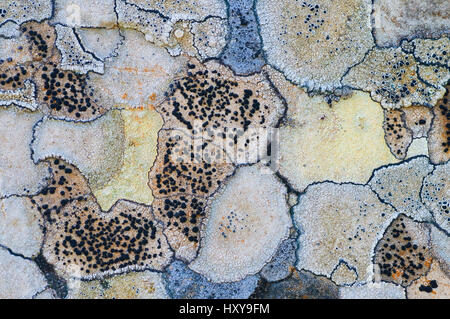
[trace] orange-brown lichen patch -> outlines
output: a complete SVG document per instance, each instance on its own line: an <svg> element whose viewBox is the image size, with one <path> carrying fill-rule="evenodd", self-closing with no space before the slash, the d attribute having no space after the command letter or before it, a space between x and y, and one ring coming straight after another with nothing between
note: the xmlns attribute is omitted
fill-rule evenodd
<svg viewBox="0 0 450 319"><path fill-rule="evenodd" d="M164 231L170 245L176 252L176 257L191 261L195 257L200 241L200 230L205 214L206 199L198 196L184 195L180 195L166 198L155 199L152 205L155 216L155 218L163 222L165 228Z"/></svg>
<svg viewBox="0 0 450 319"><path fill-rule="evenodd" d="M443 163L450 159L450 97L449 92L450 88L450 84L447 84L446 88L446 92L444 96L433 108L434 118L428 137L428 148L431 161L436 164Z"/></svg>
<svg viewBox="0 0 450 319"><path fill-rule="evenodd" d="M47 260L54 265L57 271L64 276L80 277L100 276L106 273L118 273L130 269L155 269L160 270L167 265L172 254L169 249L160 225L155 221L150 207L126 201L120 201L107 213L102 212L90 190L85 179L75 167L57 159L52 159L50 163L53 175L47 187L37 195L30 198L30 206L39 211L43 215L46 234L43 253Z"/></svg>
<svg viewBox="0 0 450 319"><path fill-rule="evenodd" d="M184 130L189 135L214 141L217 145L221 145L228 154L233 157L237 154L232 149L241 144L248 147L246 140L250 132L255 129L267 129L274 126L281 115L283 108L282 102L273 90L264 75L259 74L248 77L242 77L234 76L230 69L212 61L202 65L193 60L188 65L187 75L176 80L170 87L171 89L165 102L157 107L165 121L165 128Z"/></svg>
<svg viewBox="0 0 450 319"><path fill-rule="evenodd" d="M431 127L432 122L434 117L432 109L424 106L413 106L402 109L404 116L406 126L411 130L413 134L413 138L420 138L428 136L428 133Z"/></svg>
<svg viewBox="0 0 450 319"><path fill-rule="evenodd" d="M383 128L385 132L385 138L386 142L390 149L392 154L398 159L403 159L406 157L408 148L412 141L413 137L412 131L406 126L405 119L405 113L401 110L384 110L384 119Z"/></svg>
<svg viewBox="0 0 450 319"><path fill-rule="evenodd" d="M149 174L149 185L153 192L154 198L160 198L178 195L195 195L204 197L209 196L218 188L226 177L232 174L234 167L228 159L224 151L207 141L193 138L180 131L163 129L159 133L157 158Z"/></svg>
<svg viewBox="0 0 450 319"><path fill-rule="evenodd" d="M411 219L401 213L391 224L387 229L382 239L376 244L374 261L380 268L382 281L391 282L407 287L415 280L423 276L429 271L432 259L431 252L428 243L429 242L430 230L426 225L415 222Z"/></svg>

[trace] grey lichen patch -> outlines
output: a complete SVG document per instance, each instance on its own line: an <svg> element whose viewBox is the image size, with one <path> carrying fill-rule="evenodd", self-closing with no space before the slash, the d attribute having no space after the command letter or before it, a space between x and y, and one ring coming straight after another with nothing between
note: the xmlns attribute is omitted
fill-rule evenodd
<svg viewBox="0 0 450 319"><path fill-rule="evenodd" d="M393 208L379 201L375 193L367 186L351 184L336 184L327 182L310 186L300 198L299 204L294 209L294 221L300 232L297 254L297 269L310 271L316 274L326 276L330 278L335 268L343 261L358 273L357 283L362 283L366 281L369 275L369 269L372 263L372 252L380 235L397 214Z"/></svg>
<svg viewBox="0 0 450 319"><path fill-rule="evenodd" d="M378 49L378 48L370 51L363 62L350 69L343 79L344 84L356 89L360 89L371 93L371 97L385 108L389 109L394 108L407 107L413 105L420 105L433 106L442 97L445 92L443 85L445 85L448 72L446 76L441 74L437 79L434 73L419 74L418 67L421 66L415 59L413 55L405 52L400 48Z"/></svg>
<svg viewBox="0 0 450 319"><path fill-rule="evenodd" d="M449 19L448 14L450 7L449 1L444 0L373 0L372 22L375 38L378 45L383 47L392 46L399 46L401 39L413 39L417 37L426 38L435 38L448 32Z"/></svg>
<svg viewBox="0 0 450 319"><path fill-rule="evenodd" d="M95 58L90 52L86 52L84 48L81 45L73 29L59 24L55 26L56 36L55 44L61 54L61 61L60 65L62 70L67 70L85 74L90 71L93 71L97 73L104 73L104 67L103 63Z"/></svg>
<svg viewBox="0 0 450 319"><path fill-rule="evenodd" d="M339 290L339 298L342 299L406 299L404 288L398 285L391 283L381 282L376 283L371 283L360 285L354 285L350 287L341 287Z"/></svg>
<svg viewBox="0 0 450 319"><path fill-rule="evenodd" d="M171 297L177 299L244 299L249 297L254 291L257 286L259 278L258 276L248 276L240 281L227 283L215 283L208 280L203 276L189 269L186 264L180 261L174 261L167 269L167 273L164 275L167 289Z"/></svg>
<svg viewBox="0 0 450 319"><path fill-rule="evenodd" d="M296 257L295 255L297 247L296 240L292 238L289 238L282 242L279 247L275 255L270 262L266 264L263 268L260 273L263 278L269 282L273 282L278 281L284 279L289 276L294 268Z"/></svg>
<svg viewBox="0 0 450 319"><path fill-rule="evenodd" d="M42 229L43 221L40 213L29 209L26 198L14 196L13 196L0 200L0 245L7 247L16 253L17 253L30 258L38 254L43 241L44 234Z"/></svg>
<svg viewBox="0 0 450 319"><path fill-rule="evenodd" d="M321 276L317 276L308 272L294 270L291 276L281 281L272 283L262 282L255 292L251 297L254 299L334 299L338 298L339 291L338 287L331 280Z"/></svg>
<svg viewBox="0 0 450 319"><path fill-rule="evenodd" d="M230 0L228 3L228 23L230 28L229 35L229 39L227 45L220 58L223 63L229 66L236 74L248 74L260 72L262 67L265 63L263 56L261 40L258 33L258 25L254 10L255 1L251 0Z"/></svg>
<svg viewBox="0 0 450 319"><path fill-rule="evenodd" d="M54 8L54 13L52 19L52 23L59 23L71 27L94 27L111 28L117 25L117 20L114 8L115 8L115 0L90 0L89 5L86 4L85 0L53 0Z"/></svg>
<svg viewBox="0 0 450 319"><path fill-rule="evenodd" d="M374 261L379 267L382 281L395 283L407 287L415 280L425 275L430 268L432 257L429 247L430 231L426 224L415 222L404 214L400 214L391 224L387 229L383 237L377 244L375 251Z"/></svg>
<svg viewBox="0 0 450 319"><path fill-rule="evenodd" d="M48 168L46 164L35 165L31 158L31 150L29 146L32 140L32 131L34 126L43 116L38 113L34 113L15 107L0 108L0 197L4 197L12 195L30 195L35 193L45 186L49 175Z"/></svg>
<svg viewBox="0 0 450 319"><path fill-rule="evenodd" d="M450 162L445 163L447 164L437 165L434 171L424 179L421 194L422 199L425 205L432 213L436 221L442 228L448 232L450 232L450 184L448 177L450 166Z"/></svg>
<svg viewBox="0 0 450 319"><path fill-rule="evenodd" d="M388 203L394 206L397 211L419 221L432 221L432 217L429 211L421 201L420 193L423 181L426 176L433 171L434 167L429 162L428 157L419 157L405 162L391 165L375 170L369 184L372 190L376 192L384 202Z"/></svg>
<svg viewBox="0 0 450 319"><path fill-rule="evenodd" d="M403 159L406 157L408 149L413 139L413 134L411 130L406 126L405 115L402 110L384 110L384 117L383 128L385 132L385 139L387 144L390 149L392 154L398 159Z"/></svg>
<svg viewBox="0 0 450 319"><path fill-rule="evenodd" d="M283 0L275 2L266 0L259 0L256 6L257 14L259 19L264 49L268 62L276 68L281 70L288 79L311 90L332 91L337 88L341 87L341 78L347 73L348 69L363 60L366 53L374 45L371 30L370 20L371 2L367 0L323 1L305 1Z"/></svg>
<svg viewBox="0 0 450 319"><path fill-rule="evenodd" d="M37 266L31 260L27 260L20 257L11 255L7 250L0 248L0 299L17 299L21 298L25 299L29 299L39 292L45 289L47 282Z"/></svg>

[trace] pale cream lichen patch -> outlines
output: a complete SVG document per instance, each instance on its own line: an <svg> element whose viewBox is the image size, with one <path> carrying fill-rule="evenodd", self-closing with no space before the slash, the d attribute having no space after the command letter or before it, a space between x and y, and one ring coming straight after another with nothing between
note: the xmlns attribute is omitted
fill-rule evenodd
<svg viewBox="0 0 450 319"><path fill-rule="evenodd" d="M9 252L0 247L0 299L16 299L21 298L26 299L30 299L37 293L43 290L47 285L47 283L44 276L33 261L24 259L20 257L11 255Z"/></svg>
<svg viewBox="0 0 450 319"><path fill-rule="evenodd" d="M175 76L185 68L186 58L182 57L171 57L164 48L158 47L146 41L143 35L136 31L128 30L124 30L123 34L125 38L117 50L117 56L109 60L105 64L105 72L103 75L97 74L91 74L88 83L93 89L94 98L101 104L113 107L140 108L152 108L159 103L165 98L164 94L168 88L170 83Z"/></svg>
<svg viewBox="0 0 450 319"><path fill-rule="evenodd" d="M170 17L171 20L197 20L195 21L203 20L210 16L217 16L222 18L226 18L226 5L224 0L191 0L187 1L171 0L127 0L128 4L133 4L143 9L156 11L165 16Z"/></svg>
<svg viewBox="0 0 450 319"><path fill-rule="evenodd" d="M86 4L85 0L53 0L54 8L54 12L52 18L52 22L60 23L72 27L98 27L109 28L113 27L117 24L117 20L114 8L115 0L90 0L89 5Z"/></svg>
<svg viewBox="0 0 450 319"><path fill-rule="evenodd" d="M164 299L168 298L164 285L161 274L159 273L148 271L141 272L131 272L123 275L119 275L98 280L88 281L71 280L69 283L69 292L68 299Z"/></svg>
<svg viewBox="0 0 450 319"><path fill-rule="evenodd" d="M105 184L101 187L92 190L99 204L103 210L107 210L119 199L125 199L145 204L151 204L153 200L153 196L151 190L148 186L148 174L156 158L157 152L157 142L158 132L163 124L162 118L155 110L149 109L140 110L132 109L120 111L123 122L124 138L124 145L123 164L118 173Z"/></svg>
<svg viewBox="0 0 450 319"><path fill-rule="evenodd" d="M42 218L39 213L28 208L26 199L14 196L13 196L0 200L0 244L9 248L16 253L21 254L27 257L32 257L38 254L43 241Z"/></svg>
<svg viewBox="0 0 450 319"><path fill-rule="evenodd" d="M355 270L355 269L350 268L346 263L342 262L340 262L337 267L338 268L335 268L331 275L331 280L339 286L350 286L356 282L358 275Z"/></svg>
<svg viewBox="0 0 450 319"><path fill-rule="evenodd" d="M31 145L33 152L33 161L38 162L50 157L60 157L79 168L83 175L88 179L91 189L95 192L102 189L108 183L120 173L124 162L124 153L126 146L124 136L124 123L120 110L112 110L97 120L90 122L71 122L46 118L35 128L34 139Z"/></svg>
<svg viewBox="0 0 450 319"><path fill-rule="evenodd" d="M355 269L357 276L356 283L363 283L367 281L370 274L369 270L372 265L372 252L380 236L397 213L392 207L379 201L375 193L367 186L351 184L336 184L327 182L309 186L304 194L300 196L299 203L294 209L294 221L300 232L297 254L298 261L296 267L300 270L308 270L318 275L323 275L330 278L336 266L343 261L351 268Z"/></svg>
<svg viewBox="0 0 450 319"><path fill-rule="evenodd" d="M268 62L276 68L281 70L288 79L311 90L331 91L341 86L341 79L349 68L361 61L368 50L374 45L371 30L370 20L371 2L367 0L321 1L305 1L283 0L275 2L268 0L259 0L256 5L257 14L259 18L262 38Z"/></svg>
<svg viewBox="0 0 450 319"><path fill-rule="evenodd" d="M425 137L427 137L433 120L434 116L432 109L422 106L410 106L412 107L403 108L402 110L404 114L405 123L408 128L412 131L413 137L415 139Z"/></svg>
<svg viewBox="0 0 450 319"><path fill-rule="evenodd" d="M415 158L399 164L391 165L375 170L371 179L368 184L372 190L376 192L384 202L388 203L394 206L397 211L419 221L432 221L432 217L429 211L421 201L420 193L422 184L425 177L433 171L434 166L430 164L428 158L423 156Z"/></svg>
<svg viewBox="0 0 450 319"><path fill-rule="evenodd" d="M190 265L191 269L200 273L215 282L236 281L242 279L247 275L257 273L272 257L275 253L279 244L288 236L291 223L287 203L287 192L285 186L272 174L262 174L260 166L240 167L236 173L217 194L211 203L208 218L204 225L203 243L198 256ZM249 198L253 198L250 203Z"/></svg>
<svg viewBox="0 0 450 319"><path fill-rule="evenodd" d="M0 197L12 195L21 195L34 194L46 185L46 180L49 176L47 165L43 164L35 165L31 158L31 150L29 146L32 140L32 133L33 127L43 116L38 113L31 113L16 107L10 107L6 108L0 108Z"/></svg>
<svg viewBox="0 0 450 319"><path fill-rule="evenodd" d="M366 183L370 177L372 170L379 166L397 162L397 160L391 153L385 142L383 128L383 112L378 103L373 102L368 94L356 92L349 98L342 99L331 107L320 97L309 98L306 93L300 92L291 98L287 98L290 106L285 124L280 129L279 135L280 143L279 171L298 191L302 191L310 184L314 182L329 180L337 182L345 182Z"/></svg>
<svg viewBox="0 0 450 319"><path fill-rule="evenodd" d="M422 138L413 139L413 140L408 149L407 155L406 158L410 158L423 155L428 157L429 156L428 149L428 143L426 138L422 136Z"/></svg>

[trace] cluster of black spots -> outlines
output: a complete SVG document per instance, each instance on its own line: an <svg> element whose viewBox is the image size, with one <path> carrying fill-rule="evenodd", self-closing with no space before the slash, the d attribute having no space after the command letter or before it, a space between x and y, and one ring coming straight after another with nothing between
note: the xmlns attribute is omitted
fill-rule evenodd
<svg viewBox="0 0 450 319"><path fill-rule="evenodd" d="M225 134L232 128L241 129L246 132L251 124L263 125L267 123L264 113L268 108L268 106L262 106L251 89L244 88L236 81L224 79L219 71L215 70L196 70L196 65L190 64L189 66L190 70L187 76L180 79L170 86L170 92L168 95L168 102L160 108L165 118L175 117L181 127L187 129L189 134L193 135L198 134L194 127L197 123L201 123L202 129L210 128Z"/></svg>
<svg viewBox="0 0 450 319"><path fill-rule="evenodd" d="M229 41L221 56L221 60L233 70L237 74L249 74L259 72L264 64L264 60L262 56L262 45L258 33L256 17L255 18L253 0L229 0L229 16L228 21L230 29L229 34Z"/></svg>
<svg viewBox="0 0 450 319"><path fill-rule="evenodd" d="M324 9L321 9L320 5L315 3L308 3L304 1L301 6L306 9L308 13L305 15L303 23L308 25L308 32L311 33L320 28L325 23L325 19L321 18L320 14L325 14L328 12ZM297 18L297 16L293 16L292 18ZM296 35L300 35L303 33L299 32L300 33ZM306 34L306 38L310 37Z"/></svg>
<svg viewBox="0 0 450 319"><path fill-rule="evenodd" d="M153 191L155 197L164 197L176 195L188 195L209 196L221 183L228 173L229 165L225 164L209 163L201 159L196 159L197 152L192 147L185 150L186 154L179 160L176 151L180 146L180 142L179 135L173 136L160 136L159 141L159 150L157 159L150 173L150 187Z"/></svg>
<svg viewBox="0 0 450 319"><path fill-rule="evenodd" d="M21 27L21 31L25 36L27 40L29 45L28 49L32 54L35 60L48 60L53 54L54 43L55 37L53 28L46 24L45 23L39 24L32 22L25 25Z"/></svg>
<svg viewBox="0 0 450 319"><path fill-rule="evenodd" d="M76 202L81 203L86 201L89 191L87 184L80 173L71 165L57 158L49 161L52 176L49 180L48 185L41 190L38 194L30 198L31 206L41 214L47 224L53 224L57 222L62 218L66 217L63 213L65 207L72 203Z"/></svg>
<svg viewBox="0 0 450 319"><path fill-rule="evenodd" d="M44 218L44 225L47 233L44 254L51 263L58 263L62 268L77 264L82 275L88 275L98 272L113 272L129 266L143 266L157 264L159 259L164 258L160 230L153 219L151 208L128 202L119 202L107 213L103 213L92 195L85 179L75 167L59 159L52 159L50 163L52 177L47 186L41 192L30 199L31 207L39 211Z"/></svg>
<svg viewBox="0 0 450 319"><path fill-rule="evenodd" d="M449 91L450 85L446 85L446 92L443 98L438 102L437 106L436 111L440 113L440 116L443 120L443 130L441 146L443 152L448 154L449 153L450 143L450 120L449 97Z"/></svg>
<svg viewBox="0 0 450 319"><path fill-rule="evenodd" d="M103 218L98 217L98 210L91 205L72 207L75 212L72 217L61 224L61 235L54 241L53 252L64 266L75 264L80 265L80 271L88 275L94 272L116 271L131 266L145 266L149 261L163 256L161 240L156 237L157 231L156 224L144 216L140 212L136 212L136 208L122 209L115 217ZM153 249L149 248L150 243Z"/></svg>
<svg viewBox="0 0 450 319"><path fill-rule="evenodd" d="M6 69L0 68L0 89L5 90L12 90L20 88L23 86L25 80L31 76L28 70L29 66L17 65ZM34 64L33 67L34 69Z"/></svg>
<svg viewBox="0 0 450 319"><path fill-rule="evenodd" d="M412 283L415 280L423 276L429 271L431 263L431 254L427 245L427 240L422 240L418 238L424 234L417 234L421 231L415 225L416 223L401 213L398 218L394 220L387 230L384 236L377 245L375 255L375 260L379 266L382 279L384 281L397 283L405 287Z"/></svg>
<svg viewBox="0 0 450 319"><path fill-rule="evenodd" d="M179 233L183 234L190 242L198 243L200 234L200 225L205 215L205 202L202 198L191 196L181 196L159 199L155 200L153 205L156 218L163 221L167 229L174 229Z"/></svg>
<svg viewBox="0 0 450 319"><path fill-rule="evenodd" d="M88 116L88 117L96 115L100 112L99 108L91 98L92 93L89 95L85 93L87 90L87 76L85 75L70 71L65 71L58 68L57 64L51 62L41 67L39 71L39 81L41 81L40 89L41 91L39 95L41 101L47 105L51 110L57 114L64 114L70 118L77 119Z"/></svg>
<svg viewBox="0 0 450 319"><path fill-rule="evenodd" d="M419 287L419 291L428 293L432 293L434 288L435 290L438 286L436 280L432 280L426 285L422 285Z"/></svg>
<svg viewBox="0 0 450 319"><path fill-rule="evenodd" d="M393 61L387 61L386 64L391 69L391 73L386 73L382 75L382 79L380 87L375 90L375 94L384 97L388 103L397 104L403 99L409 96L414 92L417 92L421 95L428 96L428 94L424 88L420 87L418 81L415 79L405 79L405 77L409 77L411 75L407 71L413 62L414 63L412 55L404 55L401 59L396 51L393 54ZM375 76L375 71L370 72L374 78ZM396 85L392 85L392 83L396 83Z"/></svg>
<svg viewBox="0 0 450 319"><path fill-rule="evenodd" d="M0 8L0 17L4 18L5 17L7 12L6 9L4 9Z"/></svg>
<svg viewBox="0 0 450 319"><path fill-rule="evenodd" d="M399 159L403 159L406 157L409 144L412 140L412 133L406 126L404 115L403 111L399 110L385 110L384 114L385 118L383 125L384 130L385 134L385 139L392 153L395 157Z"/></svg>

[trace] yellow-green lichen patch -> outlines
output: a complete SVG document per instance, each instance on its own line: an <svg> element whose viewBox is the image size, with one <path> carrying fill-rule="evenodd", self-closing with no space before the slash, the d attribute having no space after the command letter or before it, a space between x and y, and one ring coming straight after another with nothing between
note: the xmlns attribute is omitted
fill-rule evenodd
<svg viewBox="0 0 450 319"><path fill-rule="evenodd" d="M287 203L287 190L274 174L265 172L260 165L239 168L236 173L223 187L212 200L204 226L202 245L197 258L190 264L190 268L215 282L237 281L248 275L257 273L272 258L281 242L288 237L291 224ZM253 198L252 202L247 200Z"/></svg>
<svg viewBox="0 0 450 319"><path fill-rule="evenodd" d="M142 272L131 272L123 275L119 275L98 280L88 281L71 280L69 283L69 299L163 299L168 298L163 282L161 273L146 271Z"/></svg>
<svg viewBox="0 0 450 319"><path fill-rule="evenodd" d="M309 98L306 93L300 92L287 99L290 106L285 125L280 128L280 146L279 171L297 190L302 191L311 183L319 181L331 180L337 182L347 182L366 183L375 167L397 162L385 142L383 128L383 111L379 104L372 101L367 93L356 92L350 98L342 99L331 107L320 97Z"/></svg>
<svg viewBox="0 0 450 319"><path fill-rule="evenodd" d="M348 69L362 60L366 52L374 45L371 30L370 20L371 2L367 0L315 1L307 1L283 0L275 2L268 0L259 0L256 5L257 14L259 19L262 39L268 62L273 66L282 71L289 80L313 90L331 91L341 86L341 79Z"/></svg>
<svg viewBox="0 0 450 319"><path fill-rule="evenodd" d="M92 190L99 204L103 210L108 210L118 199L125 199L136 202L151 205L153 198L151 190L148 186L148 174L156 158L157 152L157 142L158 132L163 124L161 116L153 109L146 109L142 110L134 109L120 111L123 123L123 155L122 159L123 163L119 172L103 185Z"/></svg>

